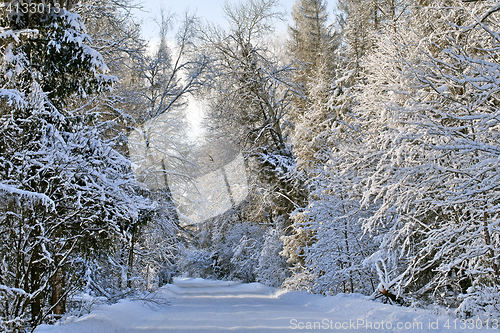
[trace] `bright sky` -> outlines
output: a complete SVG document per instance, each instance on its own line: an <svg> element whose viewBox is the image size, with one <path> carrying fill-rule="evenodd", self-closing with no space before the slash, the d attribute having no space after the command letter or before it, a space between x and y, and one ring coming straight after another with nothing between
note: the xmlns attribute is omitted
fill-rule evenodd
<svg viewBox="0 0 500 333"><path fill-rule="evenodd" d="M186 9L197 14L202 19L221 24L223 27L225 23L225 19L223 15L222 5L224 4L224 0L164 0L137 0L138 3L142 3L145 12L136 11L136 16L143 19L143 34L146 39L156 38L158 34L158 28L154 21L154 17L159 16L158 9L163 7L172 13L176 13L179 17L184 13ZM281 0L281 9L286 11L286 17L291 21L290 13L295 0ZM330 0L328 3L328 11L329 15L333 16L333 10L336 0ZM286 23L282 23L276 29L286 31ZM228 1L237 3L239 0L228 0Z"/></svg>
<svg viewBox="0 0 500 333"><path fill-rule="evenodd" d="M154 46L159 40L158 34L159 30L158 26L154 21L160 17L159 10L161 7L172 14L176 14L178 19L181 19L186 10L195 14L203 20L226 26L226 20L224 16L222 7L225 0L134 0L143 6L143 11L136 10L134 15L142 21L142 25L143 37L150 42L150 46ZM202 103L191 100L186 111L188 121L191 123L191 130L188 131L190 140L195 141L199 139L202 132L201 124L204 116ZM277 9L285 13L286 22L281 22L276 25L276 34L281 34L285 35L287 32L287 26L291 21L291 11L295 0L280 0L280 7ZM328 4L328 12L331 22L333 18L333 10L336 4L336 0L327 0ZM226 0L231 3L237 3L244 0Z"/></svg>

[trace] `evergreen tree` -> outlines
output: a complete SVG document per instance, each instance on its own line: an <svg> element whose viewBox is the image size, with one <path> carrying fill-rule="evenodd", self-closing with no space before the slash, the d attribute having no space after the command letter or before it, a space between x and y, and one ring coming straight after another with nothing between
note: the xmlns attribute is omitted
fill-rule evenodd
<svg viewBox="0 0 500 333"><path fill-rule="evenodd" d="M33 327L55 315L64 313L66 296L71 293L82 275L82 266L84 259L94 257L113 248L117 239L126 238L128 230L137 222L139 210L148 206L147 202L137 195L129 164L103 137L99 127L94 126L95 118L67 110L69 105L88 96L105 90L116 78L105 74L106 68L101 55L90 47L91 40L86 33L80 16L62 9L44 7L44 11L34 13L10 12L4 6L0 19L3 31L0 42L2 83L0 150L0 198L2 244L0 250L1 261L0 300L2 304L0 325L8 331L22 330L28 319Z"/></svg>
<svg viewBox="0 0 500 333"><path fill-rule="evenodd" d="M338 35L338 48L329 53L333 66L320 61L311 75L310 81L307 85L307 110L297 118L293 137L294 151L298 157L298 163L310 177L309 206L293 214L294 234L286 240L284 252L297 267L291 278L286 281L287 285L303 285L309 290L321 293L355 291L371 292L375 289L375 279L370 270L364 267L364 259L375 252L380 239L371 240L369 234L363 234L361 221L369 216L375 207L361 205L361 194L356 186L363 181L364 171L353 166L357 159L363 159L363 155L356 151L356 146L363 138L363 133L354 125L357 115L352 111L358 102L356 93L367 75L365 59L376 50L374 44L378 35L385 31L388 22L397 23L405 6L395 1L373 1L368 4L362 1L339 1L338 23L341 30Z"/></svg>
<svg viewBox="0 0 500 333"><path fill-rule="evenodd" d="M292 17L294 22L294 26L289 28L290 32L289 49L294 65L299 69L294 75L295 82L302 84L306 90L306 100L308 96L307 89L308 83L318 74L318 69L325 65L328 66L333 66L334 37L332 33L331 28L328 24L328 15L326 9L326 2L322 0L298 0L295 4L292 11Z"/></svg>

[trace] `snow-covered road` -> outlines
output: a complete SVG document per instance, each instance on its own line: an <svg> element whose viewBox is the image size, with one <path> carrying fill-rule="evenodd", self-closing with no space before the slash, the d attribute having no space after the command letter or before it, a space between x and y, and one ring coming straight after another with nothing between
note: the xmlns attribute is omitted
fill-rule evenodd
<svg viewBox="0 0 500 333"><path fill-rule="evenodd" d="M344 332L457 332L486 331L499 332L491 327L493 323L489 323L489 329L471 330L471 324L463 323L453 318L433 315L428 311L376 303L361 295L339 295L332 297L326 297L300 292L288 291L267 287L258 283L246 284L223 281L210 281L199 279L177 279L174 284L161 288L157 294L158 299L168 300L168 305L153 306L151 302L123 300L117 304L102 306L96 309L89 314L65 325L57 326L41 325L34 333L63 333L101 333L204 332L263 332L329 331Z"/></svg>
<svg viewBox="0 0 500 333"><path fill-rule="evenodd" d="M177 281L173 290L176 298L172 300L172 305L167 314L159 320L155 328L175 332L220 332L224 331L243 332L290 332L290 320L296 319L300 321L304 319L313 320L322 320L325 315L296 302L291 302L277 297L273 290L262 285L254 284L247 285L228 282L215 282L210 283L189 280L185 281Z"/></svg>

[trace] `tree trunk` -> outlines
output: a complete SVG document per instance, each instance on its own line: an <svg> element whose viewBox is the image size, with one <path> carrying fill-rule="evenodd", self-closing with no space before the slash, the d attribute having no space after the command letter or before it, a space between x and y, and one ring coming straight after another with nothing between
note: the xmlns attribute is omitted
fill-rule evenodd
<svg viewBox="0 0 500 333"><path fill-rule="evenodd" d="M491 246L491 239L487 224L487 214L488 213L484 212L483 215L484 237L486 245L489 247L489 253L491 258L492 264L492 268L495 273L495 279L499 280L498 279L500 276L498 267L495 260L495 254L493 249Z"/></svg>
<svg viewBox="0 0 500 333"><path fill-rule="evenodd" d="M30 269L30 292L35 293L39 290L40 286L40 271L39 264L35 262L32 265ZM41 294L37 294L31 301L31 320L33 327L38 326L38 321L40 317L41 311ZM37 261L39 258L37 251L33 256L36 258L32 261Z"/></svg>
<svg viewBox="0 0 500 333"><path fill-rule="evenodd" d="M41 272L40 265L39 261L41 258L40 254L41 250L39 245L34 247L29 269L30 275L30 294L36 294L36 296L30 300L31 310L31 322L33 327L36 327L39 323L41 315L41 309L42 305L41 303L42 295L36 292L40 289L41 283L40 279ZM40 229L36 225L33 231L33 237L30 241L36 242L36 238L40 236Z"/></svg>
<svg viewBox="0 0 500 333"><path fill-rule="evenodd" d="M53 314L60 316L65 313L65 300L63 299L64 291L64 273L61 267L54 275L51 280L52 295L51 296L51 305L55 307L52 310Z"/></svg>
<svg viewBox="0 0 500 333"><path fill-rule="evenodd" d="M132 234L131 245L129 250L128 259L127 278L127 288L132 288L132 278L131 276L133 268L134 250L135 238L135 230Z"/></svg>

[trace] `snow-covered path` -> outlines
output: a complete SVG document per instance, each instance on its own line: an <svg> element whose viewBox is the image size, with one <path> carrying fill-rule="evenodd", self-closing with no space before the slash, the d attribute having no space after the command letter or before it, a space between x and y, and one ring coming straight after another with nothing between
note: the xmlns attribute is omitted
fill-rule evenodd
<svg viewBox="0 0 500 333"><path fill-rule="evenodd" d="M320 321L325 318L325 314L309 308L303 304L279 298L273 290L262 285L254 284L246 285L227 282L198 283L192 280L186 281L177 281L175 291L176 296L167 315L159 321L157 327L166 331L179 332L220 332L224 331L243 332L290 332L291 328L290 320L295 319L299 322L306 321Z"/></svg>
<svg viewBox="0 0 500 333"><path fill-rule="evenodd" d="M42 325L34 332L65 333L142 333L177 332L181 333L194 332L260 332L332 331L341 332L444 332L499 331L491 329L472 330L454 318L434 315L427 311L388 305L373 302L360 295L339 295L332 297L326 297L300 292L287 291L268 287L257 283L245 284L223 281L210 281L199 279L177 279L174 284L161 288L157 294L158 299L169 300L169 305L151 306L151 302L123 300L117 304L102 306L73 322L59 326Z"/></svg>

